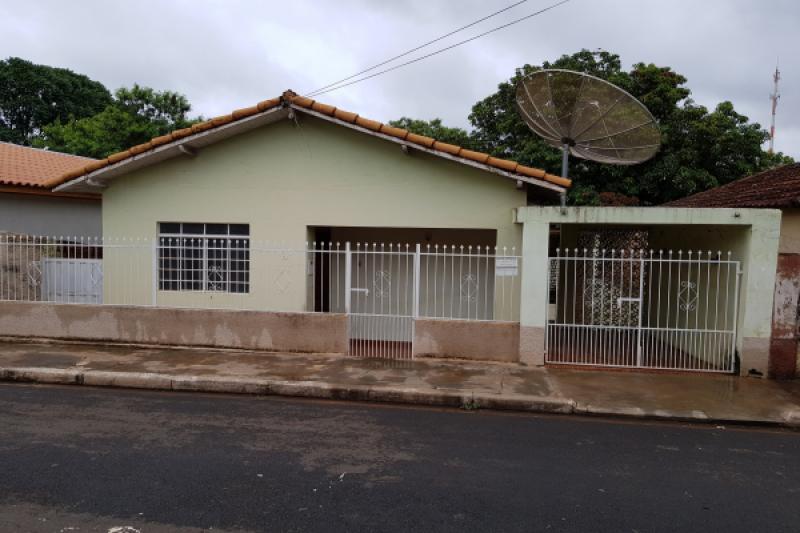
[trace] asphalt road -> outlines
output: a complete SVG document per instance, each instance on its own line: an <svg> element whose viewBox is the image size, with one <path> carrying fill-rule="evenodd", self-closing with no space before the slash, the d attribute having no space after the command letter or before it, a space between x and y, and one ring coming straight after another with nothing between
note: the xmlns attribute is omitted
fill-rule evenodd
<svg viewBox="0 0 800 533"><path fill-rule="evenodd" d="M629 422L583 418L439 410L271 398L6 384L0 386L0 531L50 532L319 531L800 531L800 432Z"/></svg>

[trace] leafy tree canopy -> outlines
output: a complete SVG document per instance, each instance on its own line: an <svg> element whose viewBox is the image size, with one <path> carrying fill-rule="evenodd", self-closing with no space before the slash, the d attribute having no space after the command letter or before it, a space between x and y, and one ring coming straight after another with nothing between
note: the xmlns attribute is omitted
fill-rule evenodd
<svg viewBox="0 0 800 533"><path fill-rule="evenodd" d="M636 166L612 166L571 158L570 177L574 180L569 195L571 203L587 205L610 203L655 205L689 195L792 160L782 154L769 154L761 148L769 134L756 123L750 123L747 117L736 112L732 103L724 101L711 111L691 100L686 78L667 67L637 62L629 71L623 69L618 55L608 52L583 50L539 66L525 65L517 70L512 78L500 84L497 91L473 105L469 120L474 129L469 133L442 125L440 120L428 122L405 118L393 123L414 132L438 138L559 174L561 170L561 153L537 137L519 117L514 103L516 84L525 76L540 69L561 68L588 73L618 85L642 101L658 121L662 134L662 148L653 159ZM436 130L445 133L457 131L458 137L437 137ZM469 141L457 141L466 136Z"/></svg>
<svg viewBox="0 0 800 533"><path fill-rule="evenodd" d="M191 107L185 96L171 91L156 91L150 88L135 85L131 88L121 88L115 92L113 101L100 112L90 117L74 118L65 122L57 121L43 128L42 137L36 140L36 145L57 151L97 158L102 158L176 129L184 128L194 123L187 117Z"/></svg>
<svg viewBox="0 0 800 533"><path fill-rule="evenodd" d="M112 100L110 92L100 83L66 69L40 65L15 57L0 61L0 140L29 146L44 126L58 120L67 120L72 117L81 118L91 116L103 110Z"/></svg>

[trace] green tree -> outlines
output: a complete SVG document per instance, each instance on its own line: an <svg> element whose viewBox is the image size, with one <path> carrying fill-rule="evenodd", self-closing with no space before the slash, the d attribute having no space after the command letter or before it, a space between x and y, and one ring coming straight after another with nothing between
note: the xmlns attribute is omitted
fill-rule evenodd
<svg viewBox="0 0 800 533"><path fill-rule="evenodd" d="M569 195L570 203L589 205L612 202L616 203L654 205L689 195L792 160L781 154L770 155L761 148L768 134L760 125L737 113L730 102L722 102L712 112L691 100L686 78L667 67L637 62L629 72L623 69L618 55L608 52L583 50L539 66L525 65L517 70L512 78L500 84L497 91L475 104L469 117L473 130L469 135L473 148L557 174L561 173L561 152L548 145L531 131L519 116L514 102L517 82L525 76L540 69L559 68L589 73L621 87L642 101L656 118L662 133L662 147L654 158L640 165L630 166L605 165L575 158L570 159L570 177L574 180ZM416 121L406 119L413 127Z"/></svg>
<svg viewBox="0 0 800 533"><path fill-rule="evenodd" d="M63 123L59 121L44 127L41 138L37 140L36 145L57 151L90 157L101 158L177 129L184 128L194 123L187 117L191 107L185 96L171 91L156 91L150 88L135 85L131 88L121 88L116 91L113 102L100 112L90 117L69 120Z"/></svg>
<svg viewBox="0 0 800 533"><path fill-rule="evenodd" d="M66 120L91 116L103 110L112 100L110 92L100 83L66 69L40 65L15 57L0 61L0 140L29 146L39 134L44 126L58 120Z"/></svg>

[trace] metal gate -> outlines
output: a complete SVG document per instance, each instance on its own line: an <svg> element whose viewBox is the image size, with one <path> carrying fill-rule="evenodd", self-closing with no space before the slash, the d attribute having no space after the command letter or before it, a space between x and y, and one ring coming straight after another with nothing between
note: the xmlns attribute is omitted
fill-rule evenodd
<svg viewBox="0 0 800 533"><path fill-rule="evenodd" d="M408 245L356 245L352 249L348 243L345 253L345 307L348 317L349 354L354 356L399 359L411 359L413 355L414 320L419 310L419 246L412 248Z"/></svg>
<svg viewBox="0 0 800 533"><path fill-rule="evenodd" d="M731 252L690 251L576 249L557 250L549 262L550 301L548 307L546 361L552 364L582 365L718 372L733 372L735 368L735 347L740 275L740 262L731 259Z"/></svg>

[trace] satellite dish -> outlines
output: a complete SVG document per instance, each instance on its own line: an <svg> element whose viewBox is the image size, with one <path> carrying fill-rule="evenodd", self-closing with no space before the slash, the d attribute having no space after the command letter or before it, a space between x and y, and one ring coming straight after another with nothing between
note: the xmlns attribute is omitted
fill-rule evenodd
<svg viewBox="0 0 800 533"><path fill-rule="evenodd" d="M660 145L660 132L654 118L644 105L626 91L602 79L583 73L557 69L537 71L522 79L516 89L516 103L522 117L530 128L552 146L562 150L562 176L568 177L568 154L581 158L608 164L631 165L646 161L656 154Z"/></svg>

